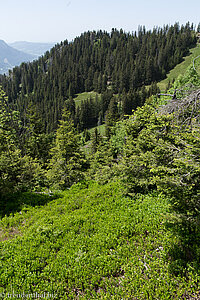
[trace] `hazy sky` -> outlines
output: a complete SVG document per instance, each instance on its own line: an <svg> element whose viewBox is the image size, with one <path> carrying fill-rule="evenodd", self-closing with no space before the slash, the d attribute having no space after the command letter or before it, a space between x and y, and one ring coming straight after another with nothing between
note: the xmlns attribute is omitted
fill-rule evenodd
<svg viewBox="0 0 200 300"><path fill-rule="evenodd" d="M197 25L200 21L200 0L189 1L183 0L169 0L165 1L159 0L103 0L99 1L95 0L6 0L0 0L1 17L0 38L7 42L22 41L45 42L59 42L67 39L70 41L85 31L102 29L110 32L112 28L123 29L131 32L137 30L138 25L145 25L147 29L151 29L155 26L162 26L165 24L173 24L177 22L184 24L189 21Z"/></svg>

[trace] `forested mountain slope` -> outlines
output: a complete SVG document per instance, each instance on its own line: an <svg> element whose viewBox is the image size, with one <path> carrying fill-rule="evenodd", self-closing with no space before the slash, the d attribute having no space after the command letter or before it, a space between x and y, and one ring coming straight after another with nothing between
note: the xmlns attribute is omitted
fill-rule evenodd
<svg viewBox="0 0 200 300"><path fill-rule="evenodd" d="M159 90L165 91L180 74L184 74L189 66L190 65L194 62L194 66L199 74L200 76L200 43L198 42L196 46L196 47L190 49L190 54L185 57L184 57L182 62L177 65L170 71L168 73L166 78L158 82L158 87L161 89Z"/></svg>
<svg viewBox="0 0 200 300"><path fill-rule="evenodd" d="M200 144L200 91L197 87L200 81L190 69L187 74L175 82L179 99L169 100L168 96L152 96L144 106L137 109L133 115L113 126L109 139L94 135L85 158L90 164L83 170L84 157L77 145L77 138L68 114L65 110L57 132L46 175L50 183L49 188L57 193L38 193L44 174L38 166L38 161L31 159L28 149L26 155L19 151L19 147L12 121L12 116L17 121L16 112L8 118L1 112L0 140L1 144L1 176L0 186L1 192L7 193L4 198L0 198L1 205L0 238L1 269L0 278L0 291L5 297L12 293L19 295L50 295L56 299L155 299L198 299L200 294L200 282L199 269L200 263L199 220L200 166L199 162ZM10 188L15 189L18 193L7 195ZM37 193L19 191L35 188ZM58 188L67 190L58 192ZM81 180L78 184L70 185Z"/></svg>
<svg viewBox="0 0 200 300"><path fill-rule="evenodd" d="M25 117L21 118L19 111L13 110L5 93L0 89L0 250L1 258L0 281L0 292L6 300L11 292L17 295L51 295L56 299L192 299L198 299L200 294L200 227L199 223L200 211L200 77L191 64L188 69L177 77L165 95L158 93L155 86L155 95L146 96L143 90L124 92L117 96L110 87L102 95L102 101L108 108L106 115L106 136L101 136L97 129L89 136L87 131L80 135L74 125L74 103L72 97L66 102L55 134L46 134L41 130L42 122L33 103L29 103ZM120 101L126 102L137 93L140 97L143 92L144 101L139 103L130 116L118 117ZM31 94L27 95L27 104Z"/></svg>
<svg viewBox="0 0 200 300"><path fill-rule="evenodd" d="M111 92L111 96L106 95L101 102L95 104L98 108L93 112L86 112L86 107L74 112L76 121L82 129L89 125L82 125L81 114L87 114L89 119L94 117L93 126L97 124L98 118L105 120L104 118L113 94L130 92L129 111L137 106L143 104L145 96L142 86L150 84L165 77L167 72L183 59L181 58L187 54L190 48L196 44L196 37L193 29L188 23L184 26L180 27L177 23L173 26L166 26L162 28L155 28L151 31L146 31L145 27L139 27L138 32L131 33L127 33L113 29L110 34L102 31L94 32L87 32L76 38L73 42L69 43L67 40L62 43L55 46L52 50L36 61L16 67L8 77L1 77L1 83L9 98L9 102L14 104L24 117L25 111L30 103L34 106L38 115L42 120L43 131L50 132L56 128L59 119L60 119L64 101L78 93L93 90L99 93L104 93L108 87ZM88 110L95 106L93 103ZM141 92L140 96L137 95Z"/></svg>

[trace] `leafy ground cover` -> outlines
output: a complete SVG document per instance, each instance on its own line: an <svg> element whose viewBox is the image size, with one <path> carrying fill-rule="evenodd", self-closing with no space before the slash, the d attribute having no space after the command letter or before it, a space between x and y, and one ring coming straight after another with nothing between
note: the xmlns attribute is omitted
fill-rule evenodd
<svg viewBox="0 0 200 300"><path fill-rule="evenodd" d="M104 185L99 185L95 183L76 185L66 191L61 193L59 198L55 199L41 206L24 205L19 212L3 217L0 222L0 253L1 257L0 268L0 294L4 294L4 299L9 299L8 292L17 295L24 295L37 293L41 295L48 294L57 299L186 299L188 295L192 295L197 292L199 276L192 266L188 266L185 275L175 272L176 261L173 261L172 252L173 247L178 244L178 238L166 225L169 220L169 214L170 206L168 200L161 194L137 195L133 198L125 197L120 182L114 182Z"/></svg>

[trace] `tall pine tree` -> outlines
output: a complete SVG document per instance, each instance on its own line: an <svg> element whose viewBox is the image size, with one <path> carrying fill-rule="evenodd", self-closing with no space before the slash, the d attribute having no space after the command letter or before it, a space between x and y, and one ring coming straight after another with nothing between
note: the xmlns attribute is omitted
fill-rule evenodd
<svg viewBox="0 0 200 300"><path fill-rule="evenodd" d="M73 122L69 112L65 108L63 111L62 119L57 130L55 143L50 151L51 155L51 159L49 165L49 169L47 172L47 177L49 180L51 186L58 189L63 189L70 186L83 178L83 171L86 165L86 161L83 154L80 149L78 141L78 136L75 130Z"/></svg>

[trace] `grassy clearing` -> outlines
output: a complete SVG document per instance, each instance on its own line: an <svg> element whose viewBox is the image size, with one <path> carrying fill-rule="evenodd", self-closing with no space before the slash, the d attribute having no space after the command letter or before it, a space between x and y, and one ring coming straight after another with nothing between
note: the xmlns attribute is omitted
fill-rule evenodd
<svg viewBox="0 0 200 300"><path fill-rule="evenodd" d="M82 101L84 101L91 98L94 99L96 98L96 94L99 98L101 95L93 91L90 92L85 92L77 94L75 98L74 99L76 106L80 106Z"/></svg>
<svg viewBox="0 0 200 300"><path fill-rule="evenodd" d="M161 91L165 91L166 88L169 81L172 82L172 80L177 78L180 74L184 74L184 73L190 64L193 62L194 58L200 55L200 46L198 43L196 47L191 49L190 52L190 54L188 56L184 57L183 62L182 62L179 64L167 74L167 78L159 82L158 85L161 90ZM197 61L196 59L195 65L197 65L197 69L200 74L200 69L199 65L200 57Z"/></svg>
<svg viewBox="0 0 200 300"><path fill-rule="evenodd" d="M187 280L183 277L173 275L170 268L172 258L169 254L171 245L177 242L176 238L165 226L169 213L169 203L162 195L151 194L146 196L138 195L133 199L124 197L120 181L102 186L92 182L89 186L77 185L62 193L59 198L51 201L40 207L24 206L21 211L1 219L0 226L1 235L5 237L0 244L1 265L0 272L0 293L4 293L4 299L10 299L5 293L26 294L51 294L56 299L179 299L197 290L196 282L200 277L192 270L187 276ZM11 230L17 232L10 237L9 233Z"/></svg>
<svg viewBox="0 0 200 300"><path fill-rule="evenodd" d="M105 124L95 127L94 127L90 129L89 128L89 132L92 134L95 130L97 127L98 133L99 133L103 136L105 136Z"/></svg>

